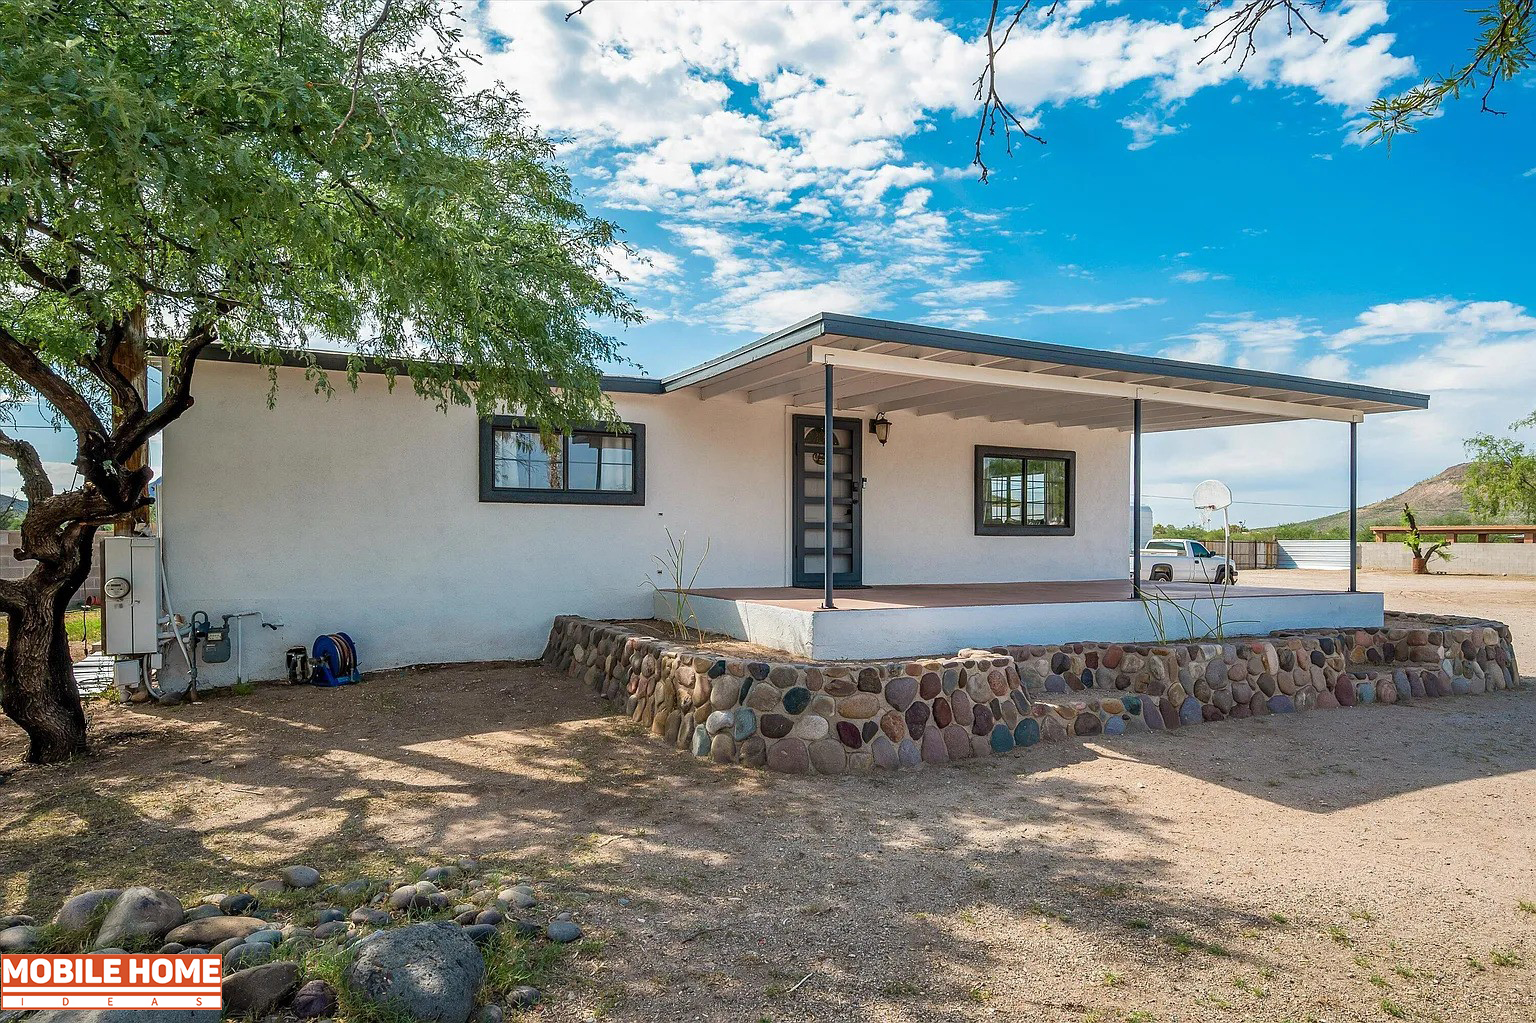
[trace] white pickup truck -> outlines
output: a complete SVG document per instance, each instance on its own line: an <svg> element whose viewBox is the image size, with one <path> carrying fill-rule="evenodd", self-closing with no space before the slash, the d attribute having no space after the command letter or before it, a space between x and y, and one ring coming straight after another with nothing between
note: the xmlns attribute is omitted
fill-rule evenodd
<svg viewBox="0 0 1536 1023"><path fill-rule="evenodd" d="M1141 550L1141 578L1153 582L1196 582L1231 585L1237 583L1237 569L1227 558L1214 555L1201 543L1192 539L1152 539Z"/></svg>

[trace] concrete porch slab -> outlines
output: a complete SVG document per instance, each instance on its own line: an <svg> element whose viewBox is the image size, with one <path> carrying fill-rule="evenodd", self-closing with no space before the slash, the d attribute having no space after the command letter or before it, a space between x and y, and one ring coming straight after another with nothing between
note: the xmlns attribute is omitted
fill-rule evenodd
<svg viewBox="0 0 1536 1023"><path fill-rule="evenodd" d="M1206 638L1221 623L1225 636L1262 635L1278 630L1332 628L1382 628L1384 619L1383 595L1294 589L1163 584L1152 601L1132 600L1126 580L1092 580L1061 582L875 586L836 594L837 609L821 609L821 592L791 587L689 590L689 600L699 627L807 659L852 660L947 654L963 649L1006 645L1093 642L1148 643ZM671 597L664 593L656 596L656 616L669 618Z"/></svg>

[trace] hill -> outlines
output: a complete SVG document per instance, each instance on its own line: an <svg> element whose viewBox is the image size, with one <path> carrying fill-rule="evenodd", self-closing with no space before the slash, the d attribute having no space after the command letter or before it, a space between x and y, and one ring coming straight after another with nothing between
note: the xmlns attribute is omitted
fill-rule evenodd
<svg viewBox="0 0 1536 1023"><path fill-rule="evenodd" d="M1469 463L1461 463L1449 467L1431 478L1419 482L1394 496L1362 506L1359 510L1359 524L1362 536L1369 537L1368 528L1373 525L1398 525L1401 521L1403 503L1411 505L1421 526L1467 524L1474 522L1461 489ZM1313 519L1250 529L1244 532L1234 529L1234 538L1293 539L1328 538L1345 538L1348 534L1348 517L1345 511ZM1205 540L1219 540L1222 535L1220 528L1202 528L1196 525L1180 527L1157 525L1155 536L1184 536ZM1517 516L1503 516L1493 522L1513 522Z"/></svg>
<svg viewBox="0 0 1536 1023"><path fill-rule="evenodd" d="M1400 522L1404 502L1412 507L1421 525L1440 524L1463 524L1473 522L1461 489L1469 463L1461 463L1449 467L1433 477L1421 481L1392 497L1359 508L1359 523L1362 531L1372 525L1395 525ZM1348 529L1347 512L1340 513L1272 528L1277 529L1310 529L1323 532ZM1495 521L1513 522L1513 518L1506 516Z"/></svg>

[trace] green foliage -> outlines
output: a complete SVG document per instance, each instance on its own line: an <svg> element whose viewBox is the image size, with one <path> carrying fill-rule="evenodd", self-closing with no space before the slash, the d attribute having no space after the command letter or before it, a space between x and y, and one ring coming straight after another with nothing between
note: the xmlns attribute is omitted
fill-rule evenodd
<svg viewBox="0 0 1536 1023"><path fill-rule="evenodd" d="M0 251L0 338L39 356L51 374L85 396L100 417L125 399L96 362L115 327L142 325L144 345L171 357L174 378L210 340L275 360L277 348L344 342L407 371L416 392L439 406L472 405L483 413L505 403L552 427L613 417L599 390L599 365L619 358L616 344L588 322L635 323L639 314L614 288L615 227L586 215L543 138L508 91L471 91L456 57L460 25L430 0L392 0L381 11L357 0L77 0L12 0L0 28ZM80 428L49 380L19 357L6 358L3 390L13 402L40 394ZM322 370L310 364L316 388L331 387Z"/></svg>
<svg viewBox="0 0 1536 1023"><path fill-rule="evenodd" d="M1504 113L1490 106L1489 100L1496 87L1520 77L1530 66L1536 41L1536 19L1533 14L1533 0L1495 0L1490 7L1472 10L1479 17L1479 32L1471 54L1466 62L1444 75L1430 77L1399 95L1377 98L1368 108L1368 118L1359 133L1390 143L1396 135L1416 133L1418 121L1437 116L1444 101L1459 99L1464 91L1470 90L1480 94L1481 110L1490 113Z"/></svg>
<svg viewBox="0 0 1536 1023"><path fill-rule="evenodd" d="M1404 503L1402 523L1409 531L1401 537L1401 541L1411 552L1413 557L1426 562L1436 557L1448 561L1453 558L1449 548L1450 542L1449 538L1431 542L1426 541L1420 530L1414 514L1410 506Z"/></svg>
<svg viewBox="0 0 1536 1023"><path fill-rule="evenodd" d="M1251 529L1234 526L1231 537L1235 541L1268 541L1290 539L1348 539L1348 526L1325 530L1303 525L1280 525L1255 529ZM1154 538L1173 538L1198 540L1208 545L1225 541L1225 531L1220 528L1208 528L1195 524L1176 526L1157 524L1153 531Z"/></svg>
<svg viewBox="0 0 1536 1023"><path fill-rule="evenodd" d="M29 731L28 759L52 763L86 751L84 720L68 678L55 678L62 627L57 596L83 574L94 526L145 507L150 471L139 458L149 440L190 408L197 358L216 344L272 365L272 404L283 351L297 351L317 392L334 390L311 350L350 346L349 383L372 358L393 386L403 372L417 394L442 409L515 410L549 432L617 419L600 386L600 366L620 359L618 345L592 325L637 323L640 314L617 289L613 260L625 252L611 223L587 215L545 140L505 88L473 90L466 81L456 6L421 0L9 0L0 19L0 424L23 402L37 401L77 436L78 486L57 494L35 446L0 429L0 454L16 461L28 505L23 548L37 566L24 580L0 580L0 612L52 621L26 632L25 671L6 672L4 711ZM152 405L135 385L148 356L164 356L159 399Z"/></svg>
<svg viewBox="0 0 1536 1023"><path fill-rule="evenodd" d="M24 517L25 504L13 493L7 498L0 498L0 531L13 530L19 529Z"/></svg>
<svg viewBox="0 0 1536 1023"><path fill-rule="evenodd" d="M1536 450L1514 438L1480 433L1464 441L1470 460L1463 485L1463 492L1473 515L1495 520L1513 512L1525 522L1536 522ZM1510 430L1516 430L1536 426L1536 412L1532 415L1510 425Z"/></svg>
<svg viewBox="0 0 1536 1023"><path fill-rule="evenodd" d="M712 541L707 537L704 551L690 569L686 546L686 532L675 538L668 527L666 531L668 546L666 553L652 555L659 572L667 579L668 589L663 589L649 576L645 581L658 594L662 595L669 603L669 622L676 637L684 641L688 639L691 624L699 640L703 642L703 631L699 626L688 592L693 587L709 553Z"/></svg>

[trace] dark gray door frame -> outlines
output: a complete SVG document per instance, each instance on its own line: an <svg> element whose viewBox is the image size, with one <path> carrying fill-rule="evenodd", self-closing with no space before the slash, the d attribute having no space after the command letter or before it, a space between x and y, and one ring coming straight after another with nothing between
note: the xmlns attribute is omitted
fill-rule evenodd
<svg viewBox="0 0 1536 1023"><path fill-rule="evenodd" d="M807 503L825 506L823 497L810 498L806 497L806 481L815 478L825 479L830 460L814 471L805 469L805 456L813 450L804 440L810 428L824 426L823 416L796 414L791 418L792 466L791 478L792 542L792 586L825 589L825 572L813 573L805 569L805 558L821 549L824 566L830 563L832 557L826 550L807 544ZM851 449L834 448L833 454L849 453L850 457L850 473L833 473L835 479L850 477L850 497L834 499L834 506L851 503L850 571L832 574L832 582L836 588L858 588L862 586L862 419L835 417L833 421L834 430L846 430L851 441ZM831 530L823 530L823 544L831 536ZM826 448L816 446L825 458Z"/></svg>

